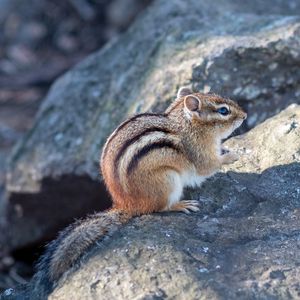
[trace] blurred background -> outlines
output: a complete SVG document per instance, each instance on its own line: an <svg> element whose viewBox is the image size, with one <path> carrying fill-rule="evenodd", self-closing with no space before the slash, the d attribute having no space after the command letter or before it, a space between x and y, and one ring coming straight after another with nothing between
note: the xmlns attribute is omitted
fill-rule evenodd
<svg viewBox="0 0 300 300"><path fill-rule="evenodd" d="M7 159L13 146L33 124L35 115L50 86L56 78L92 52L100 48L106 43L125 31L139 13L149 5L152 0L69 0L65 1L55 0L0 0L0 187L2 195L5 178L5 170ZM14 286L18 283L23 283L32 275L32 263L39 255L39 249L17 252L12 256L7 254L0 245L0 290Z"/></svg>
<svg viewBox="0 0 300 300"><path fill-rule="evenodd" d="M111 204L101 180L98 164L99 154L106 138L120 121L130 114L150 110L156 111L164 109L174 98L179 87L187 85L198 91L218 93L236 100L247 112L249 117L239 132L243 133L277 114L292 103L300 103L300 0L255 0L251 1L235 0L176 0L170 1L154 0L0 0L0 278L0 291L28 281L33 273L33 264L42 252L45 244L56 236L57 232L75 219L97 210L103 210ZM295 155L295 162L300 157Z"/></svg>

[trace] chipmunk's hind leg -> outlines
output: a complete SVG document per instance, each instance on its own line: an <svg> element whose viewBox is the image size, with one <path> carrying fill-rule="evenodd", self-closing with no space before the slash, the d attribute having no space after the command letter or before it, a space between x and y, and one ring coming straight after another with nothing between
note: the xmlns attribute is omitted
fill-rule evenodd
<svg viewBox="0 0 300 300"><path fill-rule="evenodd" d="M179 173L175 171L170 171L169 173L170 183L172 187L172 192L169 197L167 206L162 210L165 211L178 211L186 213L194 212L199 211L199 202L194 200L184 200L180 201L181 196L183 191L183 185L181 177Z"/></svg>
<svg viewBox="0 0 300 300"><path fill-rule="evenodd" d="M172 205L169 209L169 211L178 211L183 212L188 214L191 212L196 212L200 210L199 207L199 202L195 200L182 200Z"/></svg>

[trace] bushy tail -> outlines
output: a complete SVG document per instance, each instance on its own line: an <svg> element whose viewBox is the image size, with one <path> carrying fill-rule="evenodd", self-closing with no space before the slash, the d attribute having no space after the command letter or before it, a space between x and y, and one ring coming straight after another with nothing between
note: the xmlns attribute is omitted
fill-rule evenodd
<svg viewBox="0 0 300 300"><path fill-rule="evenodd" d="M43 285L47 290L52 289L53 286L66 271L72 267L87 250L90 247L96 242L107 236L112 235L120 226L128 221L133 216L116 210L109 210L111 211L98 213L92 215L83 220L76 221L60 233L57 239L53 241L48 245L45 253L40 260L37 266L38 271L34 279L34 285Z"/></svg>

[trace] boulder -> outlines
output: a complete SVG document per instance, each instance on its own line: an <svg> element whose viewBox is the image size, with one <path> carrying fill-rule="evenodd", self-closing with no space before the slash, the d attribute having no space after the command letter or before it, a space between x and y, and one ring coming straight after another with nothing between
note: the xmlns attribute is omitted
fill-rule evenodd
<svg viewBox="0 0 300 300"><path fill-rule="evenodd" d="M300 20L296 15L300 12L299 2L291 0L287 6L285 1L265 1L261 7L258 2L214 0L213 4L203 0L184 0L164 1L160 0L154 2L126 33L86 59L59 79L52 87L41 107L33 127L15 149L10 160L6 188L8 196L6 211L8 215L10 237L7 242L11 249L18 249L51 237L74 218L96 210L105 209L111 204L100 179L98 163L100 152L105 140L118 123L133 113L151 110L155 111L162 110L174 99L179 86L190 85L196 90L217 92L237 100L248 111L249 115L245 130L273 115L292 102L299 102Z"/></svg>
<svg viewBox="0 0 300 300"><path fill-rule="evenodd" d="M223 169L221 173L206 182L201 189L187 192L187 197L199 200L202 208L200 212L188 215L181 213L159 213L136 218L111 237L96 245L83 257L80 264L68 272L60 281L58 286L48 298L52 300L77 299L256 299L298 299L300 295L299 277L300 273L299 257L300 234L300 105L291 105L284 111L245 134L228 140L225 145L239 152L242 157L236 163ZM35 299L33 294L29 299Z"/></svg>

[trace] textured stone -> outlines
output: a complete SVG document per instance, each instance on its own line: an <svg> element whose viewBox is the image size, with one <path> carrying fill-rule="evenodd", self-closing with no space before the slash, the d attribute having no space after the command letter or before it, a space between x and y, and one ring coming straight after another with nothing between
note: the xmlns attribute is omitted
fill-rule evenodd
<svg viewBox="0 0 300 300"><path fill-rule="evenodd" d="M200 213L188 215L176 213L157 214L136 218L111 238L106 240L100 245L95 245L82 261L81 265L70 272L61 281L58 288L53 292L49 299L218 299L298 299L300 295L299 277L300 273L300 140L300 106L292 105L289 108L255 128L245 135L227 140L226 145L237 150L242 155L240 160L210 180L199 190L188 192L193 199L199 199L202 208Z"/></svg>
<svg viewBox="0 0 300 300"><path fill-rule="evenodd" d="M110 205L104 187L99 183L98 163L100 151L105 140L119 122L135 112L164 109L175 96L179 86L192 85L196 90L213 91L237 100L246 108L249 114L247 127L251 127L279 111L290 103L299 101L300 19L294 15L300 13L298 1L276 1L276 5L268 1L261 5L256 2L214 0L214 6L205 0L155 1L124 35L89 57L59 79L52 87L39 112L33 128L16 148L12 156L7 179L8 207L11 237L8 242L14 250L52 235L73 218ZM39 220L43 220L43 226L39 228ZM40 207L36 211L32 207Z"/></svg>
<svg viewBox="0 0 300 300"><path fill-rule="evenodd" d="M241 154L241 158L236 163L223 169L221 173L206 182L202 188L188 191L187 198L199 199L202 211L188 215L180 213L162 213L136 218L111 237L96 245L87 253L79 265L68 272L48 299L224 299L298 299L300 295L299 277L300 273L300 147L300 105L291 105L284 111L245 134L228 140L225 145ZM28 290L23 292L19 299L36 299Z"/></svg>

